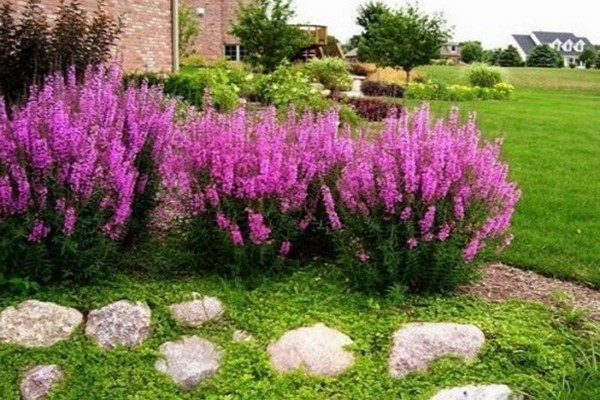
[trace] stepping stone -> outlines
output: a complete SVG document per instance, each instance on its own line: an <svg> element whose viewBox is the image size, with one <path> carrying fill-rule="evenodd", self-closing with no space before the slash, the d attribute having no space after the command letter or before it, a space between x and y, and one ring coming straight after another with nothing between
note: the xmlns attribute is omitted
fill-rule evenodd
<svg viewBox="0 0 600 400"><path fill-rule="evenodd" d="M33 300L28 300L15 307L9 307L0 313L0 343L13 344L29 347L49 347L63 340L68 339L73 332L83 321L83 315L77 310L52 303Z"/></svg>
<svg viewBox="0 0 600 400"><path fill-rule="evenodd" d="M224 311L222 303L219 299L212 297L203 297L202 299L176 304L170 306L169 309L174 318L179 322L184 325L192 327L198 327L210 320L216 320L222 317Z"/></svg>
<svg viewBox="0 0 600 400"><path fill-rule="evenodd" d="M490 385L486 386L468 386L442 390L430 400L515 400L522 399L522 397L518 396L506 385Z"/></svg>
<svg viewBox="0 0 600 400"><path fill-rule="evenodd" d="M323 324L317 324L311 327L304 327L287 332L276 342L268 346L271 361L276 370L283 372L303 367L309 374L318 376L331 377L338 375L354 364L354 356L343 347L354 343L348 336Z"/></svg>
<svg viewBox="0 0 600 400"><path fill-rule="evenodd" d="M178 341L164 343L159 349L163 357L155 362L155 369L168 375L180 386L186 390L191 390L201 382L209 378L216 373L220 365L220 361L222 354L220 350L212 343L204 339L197 336L184 337Z"/></svg>
<svg viewBox="0 0 600 400"><path fill-rule="evenodd" d="M23 400L39 400L46 399L50 392L59 380L63 378L64 374L57 365L40 365L32 368L27 371L20 385L21 396Z"/></svg>
<svg viewBox="0 0 600 400"><path fill-rule="evenodd" d="M253 340L253 336L248 332L244 330L237 330L233 333L232 338L234 342L248 342Z"/></svg>
<svg viewBox="0 0 600 400"><path fill-rule="evenodd" d="M395 332L393 339L393 347L389 359L389 372L393 377L400 378L416 371L425 371L431 362L440 357L449 355L461 357L468 361L474 359L485 342L485 336L480 329L472 325L464 325L452 323L412 323Z"/></svg>
<svg viewBox="0 0 600 400"><path fill-rule="evenodd" d="M131 348L139 345L148 338L152 330L151 325L151 311L148 305L143 302L139 302L133 303L126 300L121 300L106 306L100 309L91 311L88 316L85 333L103 348L108 349L120 346Z"/></svg>

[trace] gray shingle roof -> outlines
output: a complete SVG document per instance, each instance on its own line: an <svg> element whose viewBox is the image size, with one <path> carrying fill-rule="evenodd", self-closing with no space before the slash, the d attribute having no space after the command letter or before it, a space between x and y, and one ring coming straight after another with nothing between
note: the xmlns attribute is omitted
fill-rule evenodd
<svg viewBox="0 0 600 400"><path fill-rule="evenodd" d="M577 37L575 34L567 32L557 32L535 31L531 33L543 44L547 44L551 45L558 38L562 44L570 39L573 44L577 44L580 40L584 42L584 49L593 46L591 42L586 37ZM527 54L536 44L531 35L513 35L513 37L521 49ZM568 52L561 49L559 52L565 56L578 56L582 53L574 50Z"/></svg>
<svg viewBox="0 0 600 400"><path fill-rule="evenodd" d="M358 48L353 48L355 49L352 49L345 54L345 57L357 57L358 53Z"/></svg>
<svg viewBox="0 0 600 400"><path fill-rule="evenodd" d="M529 35L513 35L513 37L521 49L527 54L528 54L530 50L534 48L537 45Z"/></svg>

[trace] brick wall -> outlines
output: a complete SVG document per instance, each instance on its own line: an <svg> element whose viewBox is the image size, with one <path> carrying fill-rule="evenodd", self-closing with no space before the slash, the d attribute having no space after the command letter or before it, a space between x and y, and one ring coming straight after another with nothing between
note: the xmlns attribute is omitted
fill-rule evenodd
<svg viewBox="0 0 600 400"><path fill-rule="evenodd" d="M122 16L124 27L117 47L114 52L115 57L123 64L125 71L145 71L168 72L172 71L172 23L171 0L106 0L106 9L114 16ZM61 0L39 0L39 3L50 16L55 12ZM97 0L81 0L86 10L93 11L97 5ZM27 2L23 0L12 1L18 9Z"/></svg>
<svg viewBox="0 0 600 400"><path fill-rule="evenodd" d="M204 8L204 14L198 16L200 31L195 47L198 54L209 60L219 59L223 57L224 49L224 44L238 44L239 40L228 33L234 20L235 21L239 0L182 0L181 4L185 6L190 7L195 11L198 8ZM247 2L251 0L241 0Z"/></svg>

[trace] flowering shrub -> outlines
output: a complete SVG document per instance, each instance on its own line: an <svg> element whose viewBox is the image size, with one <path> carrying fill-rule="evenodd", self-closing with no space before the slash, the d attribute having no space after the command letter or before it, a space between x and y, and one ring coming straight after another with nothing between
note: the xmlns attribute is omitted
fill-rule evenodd
<svg viewBox="0 0 600 400"><path fill-rule="evenodd" d="M352 78L349 72L347 63L342 59L330 57L319 59L314 59L305 64L305 68L309 75L317 82L323 84L325 88L334 91L339 91L350 90L352 85Z"/></svg>
<svg viewBox="0 0 600 400"><path fill-rule="evenodd" d="M4 111L4 105L0 99L0 274L32 277L43 280L63 278L94 278L111 266L118 248L131 232L136 237L145 229L144 224L153 205L158 180L155 165L162 156L164 145L172 131L174 104L165 104L160 88L147 87L122 89L120 71L116 68L108 70L100 68L94 72L88 70L82 85L78 85L72 72L65 81L61 75L50 76L42 89L33 89L31 98L21 107L12 107L10 117Z"/></svg>
<svg viewBox="0 0 600 400"><path fill-rule="evenodd" d="M262 103L272 105L279 109L287 109L291 104L299 110L304 110L308 108L316 108L320 110L328 108L329 104L320 92L311 86L311 79L307 72L301 68L291 66L283 64L267 77L263 84L261 93Z"/></svg>
<svg viewBox="0 0 600 400"><path fill-rule="evenodd" d="M414 82L408 85L405 95L408 99L429 100L460 101L487 100L505 100L510 99L514 90L514 86L506 83L499 83L490 88L486 87L455 85L445 85L437 82L419 83Z"/></svg>
<svg viewBox="0 0 600 400"><path fill-rule="evenodd" d="M472 86L476 86L480 87L491 88L498 84L502 82L502 70L496 67L490 66L484 63L473 63L468 67L467 71L467 75L469 82Z"/></svg>
<svg viewBox="0 0 600 400"><path fill-rule="evenodd" d="M204 267L225 268L235 274L254 272L275 265L294 248L296 241L316 220L321 199L330 200L331 196L323 184L335 168L341 165L349 151L350 142L344 135L338 137L338 116L334 110L322 115L307 113L300 117L291 109L285 122L278 122L274 108L269 108L258 121L246 117L244 109L240 109L231 117L218 114L211 109L201 115L189 114L178 138L173 142L164 166L165 203L169 208L165 212L181 215L187 247L197 255L194 261Z"/></svg>
<svg viewBox="0 0 600 400"><path fill-rule="evenodd" d="M464 125L459 125L457 109L453 111L447 122L441 121L431 124L428 107L424 106L411 117L405 114L387 119L384 131L372 138L361 137L353 143L352 155L344 165L336 182L336 209L342 224L332 223L341 264L348 267L357 283L378 288L388 286L395 282L404 284L416 291L433 291L451 289L468 277L473 264L468 264L489 241L499 241L501 246L507 245L511 239L506 232L520 194L515 185L507 180L507 166L498 159L500 142L488 143L482 140L472 118Z"/></svg>

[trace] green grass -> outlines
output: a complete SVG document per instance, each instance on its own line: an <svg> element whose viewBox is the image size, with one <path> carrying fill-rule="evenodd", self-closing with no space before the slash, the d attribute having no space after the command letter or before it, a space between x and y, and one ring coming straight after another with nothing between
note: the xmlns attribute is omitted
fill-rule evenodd
<svg viewBox="0 0 600 400"><path fill-rule="evenodd" d="M599 326L591 324L571 328L561 313L553 313L541 306L515 301L493 304L465 296L388 298L372 297L349 290L340 271L325 264L298 270L291 276L272 277L248 287L241 283L213 277L155 280L117 276L108 284L85 287L49 287L38 293L35 298L75 307L85 312L119 299L146 300L153 310L154 333L142 346L129 351L122 349L103 351L91 342L80 328L71 340L60 343L48 349L27 349L0 344L0 399L18 399L18 383L23 371L33 363L55 363L65 369L66 378L53 394L51 399L113 399L397 399L426 400L442 388L468 384L504 383L533 398L546 400L569 394L571 399L576 398L568 388L575 385L592 393L596 384L583 371L594 371L581 355L590 355L589 343L598 343ZM402 380L391 379L386 371L392 333L404 323L414 321L448 321L477 324L484 332L488 340L477 360L467 363L451 358L439 360L427 373L415 373ZM357 364L338 378L322 379L311 377L301 372L278 374L270 366L265 347L288 330L323 322L349 335L356 342L351 348ZM225 352L222 368L216 376L189 393L181 391L165 376L153 370L158 347L166 341L197 334L219 345ZM169 316L168 304L191 298L191 291L220 297L227 306L225 320L195 329L181 327ZM255 343L233 343L230 336L235 329L246 329L256 337ZM23 300L25 296L0 299L0 309Z"/></svg>
<svg viewBox="0 0 600 400"><path fill-rule="evenodd" d="M548 89L598 91L600 90L600 70L585 70L564 68L560 69L538 68L502 68L506 81L514 85L520 89ZM466 71L466 66L424 66L416 69L425 73L427 77L441 79L450 83L454 83L467 84Z"/></svg>
<svg viewBox="0 0 600 400"><path fill-rule="evenodd" d="M487 137L504 137L503 156L510 166L512 178L519 183L523 195L514 218L513 229L516 238L511 247L498 257L501 261L541 272L547 275L576 280L600 288L600 155L600 114L596 111L600 105L600 71L574 70L567 69L559 70L514 68L509 71L513 80L529 87L546 83L546 88L537 89L517 87L513 101L466 102L457 104L463 113L476 112L480 128ZM425 67L429 75L453 82L460 80L461 67ZM438 115L445 115L453 104L446 102L431 102L431 109ZM562 90L550 89L559 81L565 86ZM528 77L535 73L542 74L529 82ZM572 89L580 84L585 85L586 90ZM419 104L414 101L408 101L409 108Z"/></svg>

